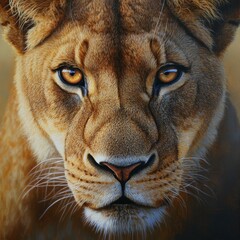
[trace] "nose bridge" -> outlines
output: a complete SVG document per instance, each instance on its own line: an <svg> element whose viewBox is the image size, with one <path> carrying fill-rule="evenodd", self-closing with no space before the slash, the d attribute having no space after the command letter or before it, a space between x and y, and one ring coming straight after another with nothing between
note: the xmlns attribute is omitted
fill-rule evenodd
<svg viewBox="0 0 240 240"><path fill-rule="evenodd" d="M142 96L144 92L143 82L135 74L135 78L125 71L124 70L121 77L115 74L113 70L109 70L100 75L99 73L100 78L98 82L98 92L93 99L93 111L91 116L86 125L84 134L87 145L91 148L91 151L97 154L112 155L144 155L151 150L152 145L158 140L158 131L154 119L148 106L149 103Z"/></svg>
<svg viewBox="0 0 240 240"><path fill-rule="evenodd" d="M97 116L89 121L86 127L87 129L91 129L91 136L89 139L88 144L93 152L110 156L121 156L144 155L149 152L156 141L158 137L158 132L154 120L146 106L141 103L128 102L121 106L116 106L113 101L110 100L102 104L103 105L98 110Z"/></svg>

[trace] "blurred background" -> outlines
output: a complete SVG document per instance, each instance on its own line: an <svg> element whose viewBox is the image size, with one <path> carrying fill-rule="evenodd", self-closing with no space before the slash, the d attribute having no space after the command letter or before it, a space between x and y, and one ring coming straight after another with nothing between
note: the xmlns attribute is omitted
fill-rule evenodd
<svg viewBox="0 0 240 240"><path fill-rule="evenodd" d="M228 79L228 87L231 98L237 110L239 119L240 119L240 29L239 29L236 36L235 40L228 49L225 55L224 60L227 75ZM2 36L0 36L0 95L0 121L1 121L6 105L7 99L9 95L9 91L11 86L14 73L14 52L12 48L5 42ZM0 31L1 34L1 28Z"/></svg>

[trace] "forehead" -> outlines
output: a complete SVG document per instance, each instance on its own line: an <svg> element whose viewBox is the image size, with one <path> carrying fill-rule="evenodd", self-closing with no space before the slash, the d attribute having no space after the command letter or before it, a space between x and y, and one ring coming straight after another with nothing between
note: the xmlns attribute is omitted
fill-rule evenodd
<svg viewBox="0 0 240 240"><path fill-rule="evenodd" d="M55 49L57 53L55 54L52 64L55 68L61 62L77 61L80 67L87 68L90 72L95 72L100 69L111 68L115 71L121 71L122 75L123 68L126 69L134 67L141 69L151 69L157 66L167 58L175 62L179 59L184 65L185 57L181 50L177 46L180 44L174 44L175 40L181 39L180 35L184 34L183 30L174 31L178 24L172 16L168 9L164 4L167 1L155 0L123 0L119 1L115 0L74 0L69 7L67 18L58 32L59 34L50 45L50 50ZM167 48L172 50L166 53L166 44L171 40L172 45ZM157 43L151 48L151 41L157 39Z"/></svg>
<svg viewBox="0 0 240 240"><path fill-rule="evenodd" d="M161 17L164 1L158 0L134 0L136 1L128 0L74 0L69 9L69 15L70 20L75 20L81 25L89 28L93 31L99 33L114 33L115 35L120 34L125 34L129 32L139 33L144 32L148 32L152 31L160 20L159 18L164 18L163 13Z"/></svg>
<svg viewBox="0 0 240 240"><path fill-rule="evenodd" d="M94 46L98 53L100 49L106 53L104 54L109 54L109 50L122 50L127 48L135 52L137 50L132 48L137 47L140 54L142 48L145 52L149 47L149 42L154 38L163 39L168 35L167 32L172 33L177 24L165 4L166 0L134 0L136 1L128 0L73 0L69 6L67 15L60 30L60 34L61 36L56 39L62 43L58 45L63 46L63 42L69 44L69 38L70 36L76 49L76 42L80 43L85 40L91 42L90 47ZM154 48L157 52L160 49ZM115 52L112 55L120 54Z"/></svg>

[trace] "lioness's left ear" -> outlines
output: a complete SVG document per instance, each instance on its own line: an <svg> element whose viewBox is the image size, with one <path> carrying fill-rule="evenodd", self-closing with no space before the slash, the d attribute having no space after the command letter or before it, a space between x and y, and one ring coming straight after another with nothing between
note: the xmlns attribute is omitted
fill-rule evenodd
<svg viewBox="0 0 240 240"><path fill-rule="evenodd" d="M33 48L36 46L49 36L54 30L63 17L65 12L66 4L67 0L0 0L0 23L3 28L3 32L6 38L15 48L19 53L23 53L28 50Z"/></svg>
<svg viewBox="0 0 240 240"><path fill-rule="evenodd" d="M217 54L221 54L232 41L236 30L240 23L240 0L167 0L169 7L172 12L185 26L191 33L194 36L209 48Z"/></svg>

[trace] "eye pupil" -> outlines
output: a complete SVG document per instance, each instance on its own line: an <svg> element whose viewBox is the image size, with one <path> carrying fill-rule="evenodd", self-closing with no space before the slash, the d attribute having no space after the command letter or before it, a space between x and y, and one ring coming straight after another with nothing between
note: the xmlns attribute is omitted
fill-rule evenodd
<svg viewBox="0 0 240 240"><path fill-rule="evenodd" d="M76 74L75 70L71 70L73 69L69 70L69 74L70 76L74 76Z"/></svg>

